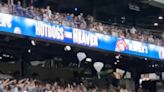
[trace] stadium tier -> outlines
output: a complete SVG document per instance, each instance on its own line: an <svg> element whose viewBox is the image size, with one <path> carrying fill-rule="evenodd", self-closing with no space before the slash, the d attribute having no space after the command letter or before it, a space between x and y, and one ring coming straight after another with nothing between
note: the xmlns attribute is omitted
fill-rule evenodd
<svg viewBox="0 0 164 92"><path fill-rule="evenodd" d="M163 86L164 56L164 32L159 30L142 28L134 25L133 26L125 25L126 17L120 15L122 24L117 23L117 18L113 23L99 22L94 14L102 9L95 8L99 1L89 0L94 9L93 16L81 12L76 14L80 8L74 8L75 13L66 13L53 11L55 5L46 5L46 8L40 7L36 7L34 3L41 0L24 0L20 1L10 0L1 0L9 3L0 3L0 92L162 92L164 91L156 91L164 88L154 88ZM137 15L136 12L142 12L143 7L148 8L145 4L146 0L142 1L132 0L125 0L130 9L131 14L133 11L132 18L134 22ZM111 13L115 6L111 4L118 3L118 0L103 0L111 5ZM158 27L160 23L154 22L153 27ZM160 15L158 19L162 23L164 18ZM30 1L29 5L22 6L22 3L27 3ZM59 1L47 0L44 2L57 2ZM140 9L140 6L135 4L136 2L143 5ZM103 13L106 9L102 7L103 11ZM119 3L118 5L125 6ZM154 10L154 7L150 8Z"/></svg>
<svg viewBox="0 0 164 92"><path fill-rule="evenodd" d="M155 59L162 60L164 59L164 47L157 45L139 41L133 40L127 38L122 35L120 37L118 36L114 36L118 33L116 32L112 35L100 33L96 31L89 31L84 29L74 28L74 26L72 27L67 26L69 25L55 23L43 21L36 20L28 18L17 16L9 14L0 13L0 23L1 21L0 28L1 32L5 32L17 34L27 36L51 40L62 42L68 44L66 43L72 44L76 44L93 48L96 48L102 50L110 51L114 51L132 55ZM117 31L122 32L119 28ZM136 34L136 31L134 31L134 34ZM135 30L134 28L131 30ZM70 22L68 21L67 21L68 23Z"/></svg>

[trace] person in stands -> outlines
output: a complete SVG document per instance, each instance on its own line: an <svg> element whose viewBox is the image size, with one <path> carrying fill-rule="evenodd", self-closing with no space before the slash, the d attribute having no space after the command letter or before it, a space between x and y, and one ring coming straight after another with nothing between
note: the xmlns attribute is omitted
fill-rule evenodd
<svg viewBox="0 0 164 92"><path fill-rule="evenodd" d="M8 0L8 4L4 4L0 3L0 11L1 13L14 14L14 15L26 17L42 21L48 22L52 22L56 24L63 25L75 28L77 28L90 31L98 32L106 35L110 35L121 38L125 38L139 41L143 42L150 43L157 45L161 45L164 46L163 40L164 40L163 32L157 33L161 35L155 36L154 33L156 31L152 31L145 29L143 29L135 27L130 27L118 26L109 24L105 24L101 22L95 20L93 16L89 15L86 17L85 18L83 13L79 13L81 14L75 16L74 14L66 13L53 12L51 9L51 8L48 4L47 6L44 10L44 8L37 8L31 5L30 7L22 7L20 1L18 1L16 5L14 5L13 0Z"/></svg>
<svg viewBox="0 0 164 92"><path fill-rule="evenodd" d="M24 13L24 10L22 6L21 7L21 2L19 1L18 1L16 6L15 4L15 12L17 16L24 16L23 11Z"/></svg>

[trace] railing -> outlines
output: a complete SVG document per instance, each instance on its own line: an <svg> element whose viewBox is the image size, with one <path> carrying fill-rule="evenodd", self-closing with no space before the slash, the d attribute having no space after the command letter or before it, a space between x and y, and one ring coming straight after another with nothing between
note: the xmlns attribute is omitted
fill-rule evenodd
<svg viewBox="0 0 164 92"><path fill-rule="evenodd" d="M74 28L66 26L53 23L45 22L23 17L15 16L7 14L1 13L0 14L0 32L12 33L22 35L48 40L51 40L55 42L59 42L67 44L71 44L74 45L74 44L83 46L97 49L102 50L117 52L133 55L137 56L150 58L162 60L164 59L164 47L159 46L142 42L137 41L115 36L102 34L103 33L93 32L76 28Z"/></svg>

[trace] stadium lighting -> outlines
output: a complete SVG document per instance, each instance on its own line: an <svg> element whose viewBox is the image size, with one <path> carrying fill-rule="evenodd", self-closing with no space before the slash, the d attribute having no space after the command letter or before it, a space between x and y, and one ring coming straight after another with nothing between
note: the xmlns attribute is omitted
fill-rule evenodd
<svg viewBox="0 0 164 92"><path fill-rule="evenodd" d="M120 61L121 60L117 60L118 64Z"/></svg>
<svg viewBox="0 0 164 92"><path fill-rule="evenodd" d="M79 8L75 8L75 11L79 10L77 9Z"/></svg>
<svg viewBox="0 0 164 92"><path fill-rule="evenodd" d="M158 19L161 20L163 19L163 16L159 16Z"/></svg>
<svg viewBox="0 0 164 92"><path fill-rule="evenodd" d="M87 63L88 62L92 62L92 59L90 58L86 58Z"/></svg>
<svg viewBox="0 0 164 92"><path fill-rule="evenodd" d="M70 51L71 50L71 46L68 45L64 47L65 52L66 51Z"/></svg>
<svg viewBox="0 0 164 92"><path fill-rule="evenodd" d="M116 59L120 59L120 54L119 54L115 56Z"/></svg>
<svg viewBox="0 0 164 92"><path fill-rule="evenodd" d="M36 44L34 40L31 40L31 42L32 46L36 46Z"/></svg>
<svg viewBox="0 0 164 92"><path fill-rule="evenodd" d="M28 49L28 53L31 53L31 49Z"/></svg>
<svg viewBox="0 0 164 92"><path fill-rule="evenodd" d="M159 24L158 23L154 23L154 26L158 26Z"/></svg>

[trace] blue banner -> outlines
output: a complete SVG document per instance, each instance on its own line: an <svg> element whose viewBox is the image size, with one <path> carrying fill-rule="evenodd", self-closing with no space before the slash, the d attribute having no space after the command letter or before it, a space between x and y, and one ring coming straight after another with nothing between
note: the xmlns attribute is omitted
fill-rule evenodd
<svg viewBox="0 0 164 92"><path fill-rule="evenodd" d="M110 51L114 51L123 53L128 54L145 57L150 58L158 59L160 60L164 60L164 47L158 46L151 44L144 43L137 41L126 39L119 38L111 36L98 33L69 27L61 25L59 25L51 23L44 22L22 17L14 16L7 14L0 13L0 31L3 32L18 34L28 36L39 38L43 38L44 39L57 41L65 43L82 45L83 46L93 47L99 49Z"/></svg>

